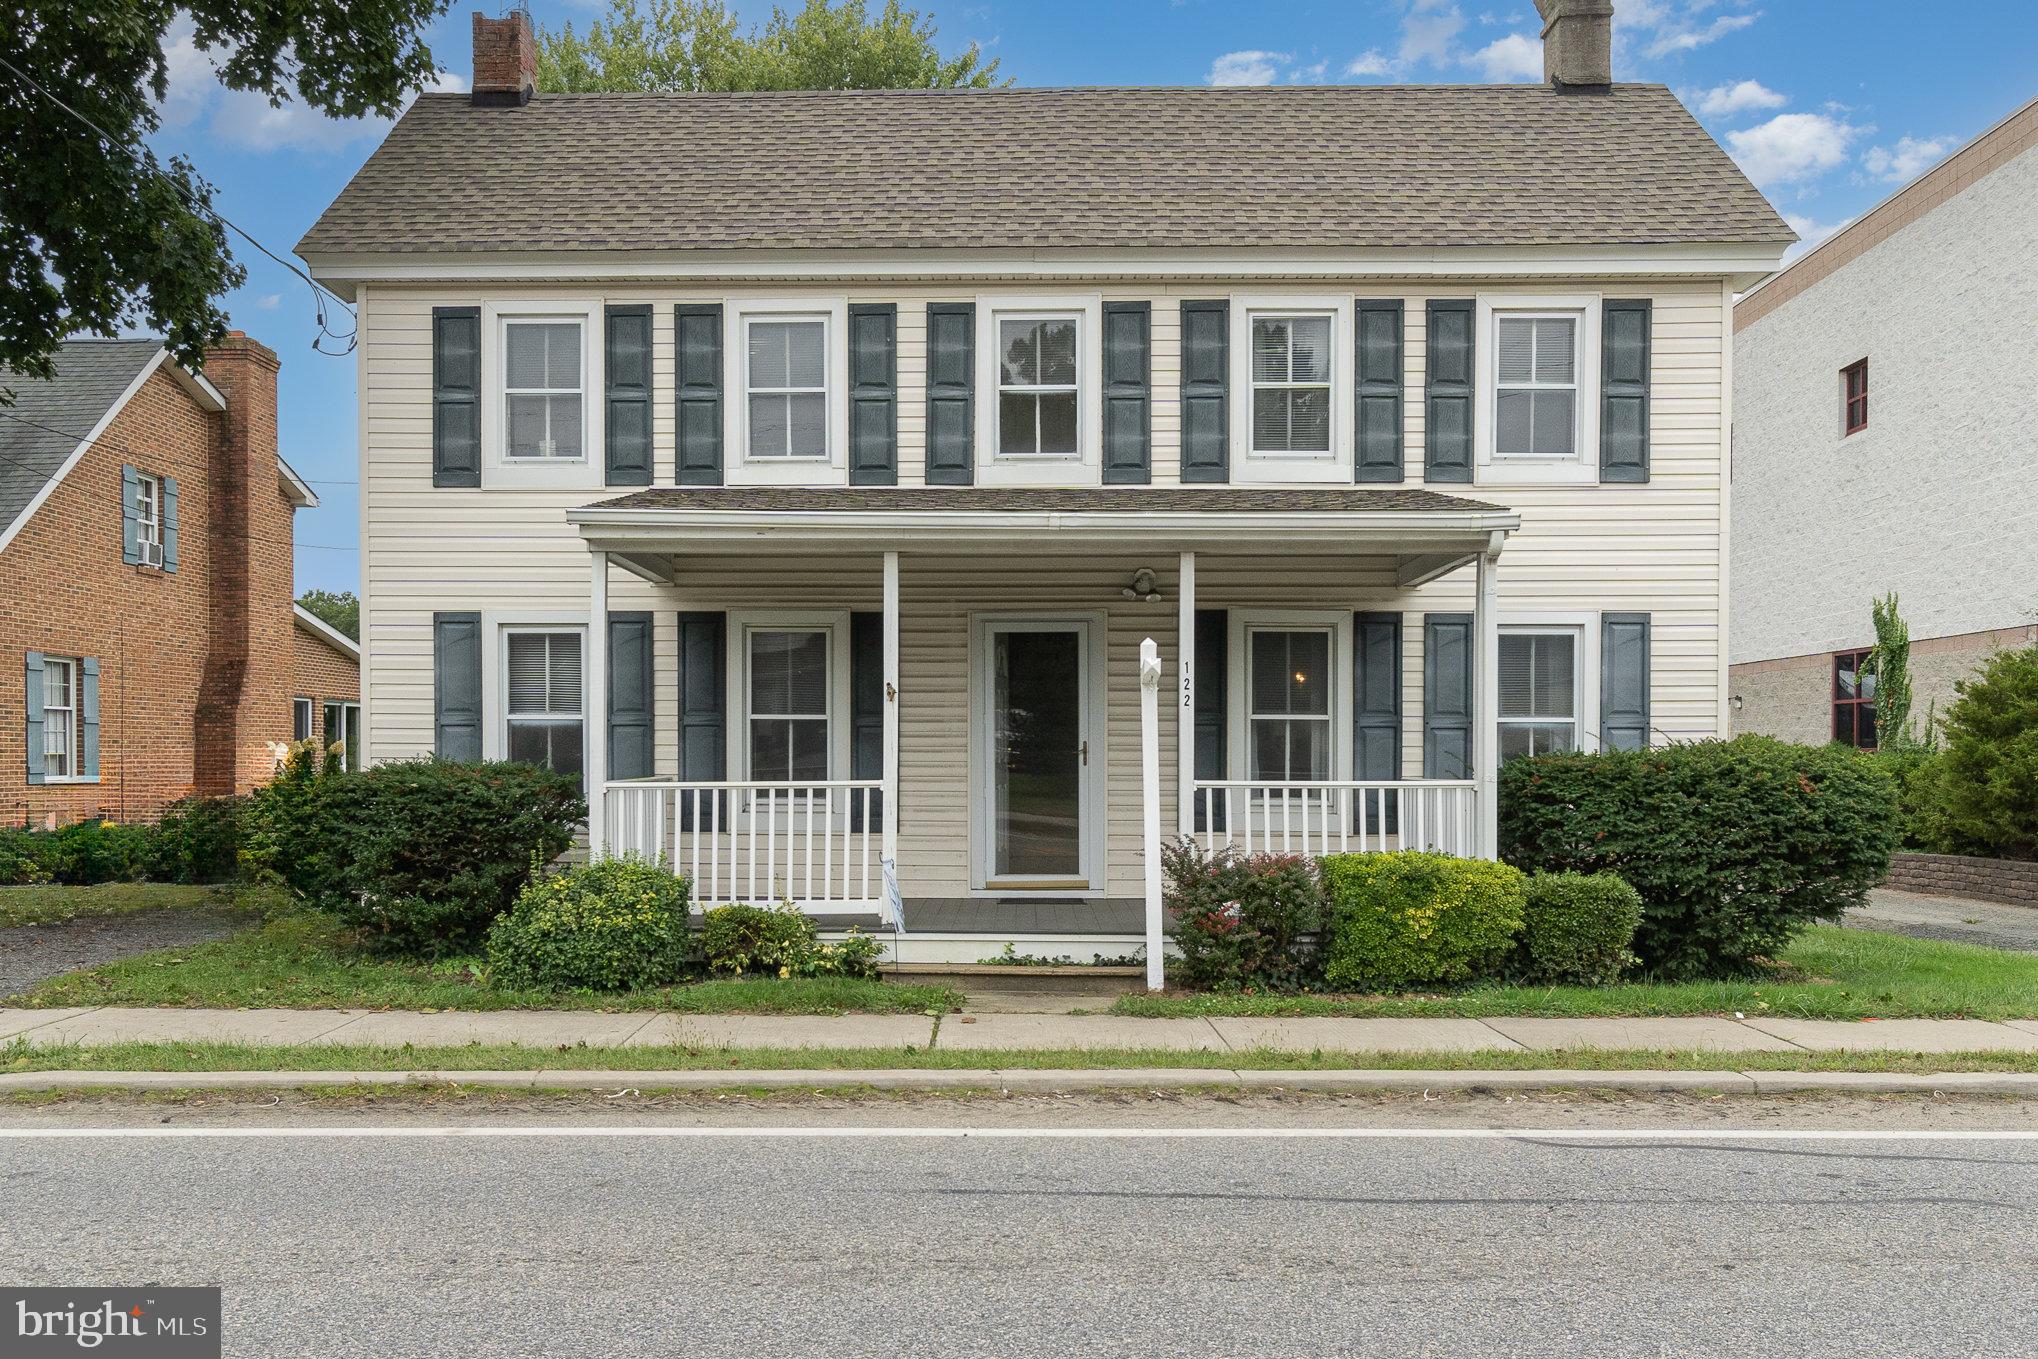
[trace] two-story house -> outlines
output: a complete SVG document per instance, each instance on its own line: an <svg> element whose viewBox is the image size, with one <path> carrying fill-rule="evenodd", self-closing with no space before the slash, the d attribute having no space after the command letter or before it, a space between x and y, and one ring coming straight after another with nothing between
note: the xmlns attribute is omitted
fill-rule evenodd
<svg viewBox="0 0 2038 1359"><path fill-rule="evenodd" d="M791 900L831 921L905 917L905 957L973 959L1013 940L1036 952L1117 952L1137 937L1143 872L1138 653L1153 638L1169 670L1160 815L1172 833L1292 852L1410 846L1493 853L1495 767L1510 754L1712 736L1725 730L1724 558L1730 297L1772 269L1793 234L1667 89L1610 83L1605 0L1544 0L1549 83L1529 86L534 95L528 21L476 17L473 94L421 97L302 241L299 253L359 307L366 741L371 761L425 753L538 760L585 776L596 848L663 856L705 902Z"/></svg>

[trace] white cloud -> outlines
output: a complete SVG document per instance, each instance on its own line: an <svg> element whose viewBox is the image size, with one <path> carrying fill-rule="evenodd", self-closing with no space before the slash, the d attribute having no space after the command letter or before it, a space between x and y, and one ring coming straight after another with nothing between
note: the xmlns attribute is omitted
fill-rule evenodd
<svg viewBox="0 0 2038 1359"><path fill-rule="evenodd" d="M1951 137L1922 139L1905 136L1899 139L1894 148L1879 146L1870 148L1863 156L1863 164L1872 176L1889 183L1904 183L1916 177L1939 162L1955 144Z"/></svg>
<svg viewBox="0 0 2038 1359"><path fill-rule="evenodd" d="M1704 26L1692 26L1685 23L1674 23L1658 30L1644 48L1645 55L1653 58L1692 50L1707 45L1729 34L1751 26L1759 16L1756 12L1720 16Z"/></svg>
<svg viewBox="0 0 2038 1359"><path fill-rule="evenodd" d="M1851 223L1853 218L1844 218L1836 222L1820 222L1808 216L1797 214L1785 214L1785 222L1802 238L1787 251L1783 259L1785 266L1807 252Z"/></svg>
<svg viewBox="0 0 2038 1359"><path fill-rule="evenodd" d="M1455 58L1454 43L1465 24L1462 13L1451 0L1412 0L1402 22L1402 33L1399 49L1399 61L1406 66L1427 62L1438 66L1450 64Z"/></svg>
<svg viewBox="0 0 2038 1359"><path fill-rule="evenodd" d="M1803 180L1831 170L1845 161L1851 142L1872 129L1855 126L1822 114L1796 113L1781 114L1752 127L1726 133L1730 153L1755 183L1764 186Z"/></svg>
<svg viewBox="0 0 2038 1359"><path fill-rule="evenodd" d="M441 70L436 73L426 92L435 93L468 93L471 85L469 78L452 71Z"/></svg>
<svg viewBox="0 0 2038 1359"><path fill-rule="evenodd" d="M1226 53L1215 59L1206 78L1207 83L1216 86L1263 86L1273 83L1281 67L1293 60L1290 54L1253 49Z"/></svg>
<svg viewBox="0 0 2038 1359"><path fill-rule="evenodd" d="M1542 44L1539 39L1520 34L1510 34L1495 41L1465 58L1466 63L1482 67L1486 81L1497 82L1542 79L1544 73Z"/></svg>
<svg viewBox="0 0 2038 1359"><path fill-rule="evenodd" d="M1395 72L1395 64L1377 49L1370 49L1352 60L1346 67L1344 73L1349 76L1363 78L1382 78L1392 76Z"/></svg>
<svg viewBox="0 0 2038 1359"><path fill-rule="evenodd" d="M1291 83L1317 83L1324 79L1328 71L1328 60L1320 60L1306 66L1297 68L1289 73L1288 78Z"/></svg>
<svg viewBox="0 0 2038 1359"><path fill-rule="evenodd" d="M1704 91L1698 98L1699 111L1706 116L1723 117L1782 107L1788 102L1787 97L1752 80L1743 80L1735 83L1719 85Z"/></svg>
<svg viewBox="0 0 2038 1359"><path fill-rule="evenodd" d="M270 293L257 298L255 305L260 309L267 310L276 310L282 302L282 295L278 293Z"/></svg>

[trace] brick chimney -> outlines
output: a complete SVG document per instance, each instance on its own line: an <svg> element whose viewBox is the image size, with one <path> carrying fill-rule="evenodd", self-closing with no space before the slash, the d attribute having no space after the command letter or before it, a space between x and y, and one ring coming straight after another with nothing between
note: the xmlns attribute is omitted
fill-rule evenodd
<svg viewBox="0 0 2038 1359"><path fill-rule="evenodd" d="M242 793L269 779L275 768L269 742L288 739L291 729L290 655L294 591L293 509L278 485L277 354L238 330L206 353L202 371L226 399L226 410L217 417L208 473L206 534L212 547L206 649L195 714L194 782L200 796Z"/></svg>
<svg viewBox="0 0 2038 1359"><path fill-rule="evenodd" d="M1546 80L1559 91L1583 93L1607 93L1610 89L1613 0L1535 0L1544 24L1542 36Z"/></svg>
<svg viewBox="0 0 2038 1359"><path fill-rule="evenodd" d="M535 40L528 11L518 5L502 19L491 19L477 11L472 14L473 75L470 100L476 107L519 107L529 102L534 92L536 64Z"/></svg>

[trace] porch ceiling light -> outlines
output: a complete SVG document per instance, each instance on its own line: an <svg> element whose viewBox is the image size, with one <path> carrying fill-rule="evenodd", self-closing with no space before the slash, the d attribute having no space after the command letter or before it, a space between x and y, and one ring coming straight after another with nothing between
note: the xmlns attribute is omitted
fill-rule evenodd
<svg viewBox="0 0 2038 1359"><path fill-rule="evenodd" d="M1141 568L1136 571L1129 586L1121 590L1121 596L1125 599L1151 603L1159 601L1161 596L1158 590L1155 574L1151 569Z"/></svg>

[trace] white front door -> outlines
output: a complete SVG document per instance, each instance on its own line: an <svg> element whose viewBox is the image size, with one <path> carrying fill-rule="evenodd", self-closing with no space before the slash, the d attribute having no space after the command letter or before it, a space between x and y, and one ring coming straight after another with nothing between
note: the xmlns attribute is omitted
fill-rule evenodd
<svg viewBox="0 0 2038 1359"><path fill-rule="evenodd" d="M973 697L974 880L982 891L1056 893L1085 892L1100 886L1102 725L1093 709L1099 686L1092 671L1100 655L1097 623L1089 618L980 618L974 633Z"/></svg>

